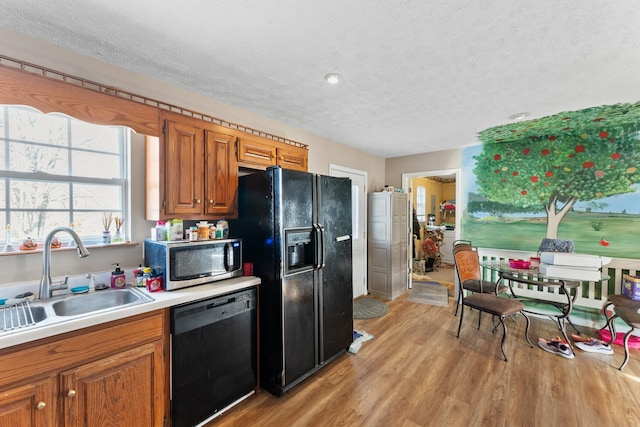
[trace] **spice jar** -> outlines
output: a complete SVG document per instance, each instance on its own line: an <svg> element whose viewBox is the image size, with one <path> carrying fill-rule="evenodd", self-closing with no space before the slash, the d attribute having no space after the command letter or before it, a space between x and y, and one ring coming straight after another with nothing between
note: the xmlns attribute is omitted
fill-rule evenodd
<svg viewBox="0 0 640 427"><path fill-rule="evenodd" d="M194 227L190 227L188 231L188 237L189 241L197 241L199 235L197 227L193 226Z"/></svg>
<svg viewBox="0 0 640 427"><path fill-rule="evenodd" d="M209 238L209 225L206 221L202 221L197 224L198 236L198 240L208 240Z"/></svg>

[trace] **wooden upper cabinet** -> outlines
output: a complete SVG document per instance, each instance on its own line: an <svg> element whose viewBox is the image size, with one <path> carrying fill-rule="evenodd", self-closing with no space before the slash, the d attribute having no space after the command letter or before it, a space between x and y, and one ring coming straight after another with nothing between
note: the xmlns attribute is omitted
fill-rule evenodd
<svg viewBox="0 0 640 427"><path fill-rule="evenodd" d="M272 144L246 138L240 137L238 141L238 162L243 165L268 167L277 165L277 160L276 147Z"/></svg>
<svg viewBox="0 0 640 427"><path fill-rule="evenodd" d="M292 146L280 146L277 150L277 164L283 168L304 171L308 171L308 150L300 147Z"/></svg>
<svg viewBox="0 0 640 427"><path fill-rule="evenodd" d="M166 120L164 129L166 166L164 179L165 183L165 211L167 215L180 218L185 215L197 215L203 213L204 162L203 129L187 124L171 120Z"/></svg>
<svg viewBox="0 0 640 427"><path fill-rule="evenodd" d="M308 165L308 151L304 148L275 141L270 140L265 138L247 137L240 136L238 140L238 162L240 166L251 168L265 169L268 167L277 165L289 169L307 171Z"/></svg>
<svg viewBox="0 0 640 427"><path fill-rule="evenodd" d="M162 203L153 203L147 202L147 219L163 220L174 218L193 220L204 219L236 218L238 175L238 165L235 149L236 137L232 131L210 123L173 113L165 112L160 116L163 123L163 135L158 143L156 155L153 147L147 149L147 196L153 202L158 198ZM158 177L159 185L154 185L149 177ZM156 209L149 209L155 204ZM157 169L160 174L154 174Z"/></svg>
<svg viewBox="0 0 640 427"><path fill-rule="evenodd" d="M205 213L209 215L230 217L235 215L237 204L238 170L238 164L235 153L235 137L224 133L209 130L205 130L205 174L206 200Z"/></svg>

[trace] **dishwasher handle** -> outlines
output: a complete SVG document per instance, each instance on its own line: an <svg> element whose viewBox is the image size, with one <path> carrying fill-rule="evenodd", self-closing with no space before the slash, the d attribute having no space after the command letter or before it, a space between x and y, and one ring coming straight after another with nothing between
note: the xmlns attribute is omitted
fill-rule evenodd
<svg viewBox="0 0 640 427"><path fill-rule="evenodd" d="M233 303L236 301L236 297L230 297L226 299L224 299L220 298L215 300L211 303L205 306L207 307L204 307L208 310L217 307Z"/></svg>
<svg viewBox="0 0 640 427"><path fill-rule="evenodd" d="M237 316L249 311L255 311L257 308L257 292L255 288L213 298L171 308L171 333L177 335L183 333L222 321L231 317Z"/></svg>

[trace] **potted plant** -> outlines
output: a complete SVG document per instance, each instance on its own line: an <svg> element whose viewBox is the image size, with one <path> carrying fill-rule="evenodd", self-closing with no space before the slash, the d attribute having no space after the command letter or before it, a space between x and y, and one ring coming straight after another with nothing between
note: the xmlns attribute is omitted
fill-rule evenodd
<svg viewBox="0 0 640 427"><path fill-rule="evenodd" d="M438 247L434 241L430 238L426 238L423 243L422 246L425 262L425 271L433 271L434 264L436 259L436 256L438 252Z"/></svg>

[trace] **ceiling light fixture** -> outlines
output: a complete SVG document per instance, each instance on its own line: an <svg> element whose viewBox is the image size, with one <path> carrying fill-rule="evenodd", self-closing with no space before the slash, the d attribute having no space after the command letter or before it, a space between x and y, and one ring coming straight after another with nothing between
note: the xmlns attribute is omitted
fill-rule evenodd
<svg viewBox="0 0 640 427"><path fill-rule="evenodd" d="M339 83L341 81L342 77L340 74L335 73L326 74L324 78L327 83L332 84L334 85Z"/></svg>
<svg viewBox="0 0 640 427"><path fill-rule="evenodd" d="M531 113L527 112L523 112L519 113L513 114L508 117L510 120L517 121L523 120L531 115Z"/></svg>

